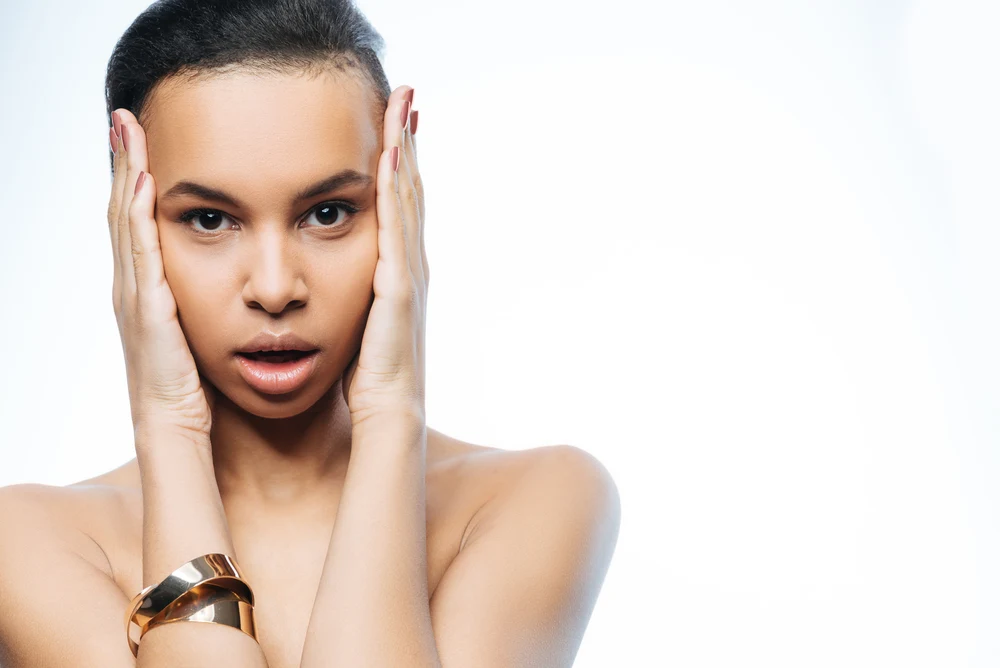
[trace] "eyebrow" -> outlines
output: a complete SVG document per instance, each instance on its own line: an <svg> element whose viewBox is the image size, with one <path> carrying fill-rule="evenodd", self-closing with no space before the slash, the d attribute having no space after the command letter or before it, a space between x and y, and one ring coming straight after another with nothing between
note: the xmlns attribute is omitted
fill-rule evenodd
<svg viewBox="0 0 1000 668"><path fill-rule="evenodd" d="M346 169L304 188L296 195L294 201L297 202L348 186L358 185L369 186L374 182L374 177L364 174L352 169ZM160 198L162 200L190 196L213 201L221 202L236 208L244 208L241 202L235 197L221 190L190 181L180 181L167 190Z"/></svg>

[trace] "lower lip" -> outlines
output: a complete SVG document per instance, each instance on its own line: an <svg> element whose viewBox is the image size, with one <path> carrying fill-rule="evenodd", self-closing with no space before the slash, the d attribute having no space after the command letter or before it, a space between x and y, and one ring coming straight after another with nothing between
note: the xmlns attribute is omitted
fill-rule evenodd
<svg viewBox="0 0 1000 668"><path fill-rule="evenodd" d="M270 394L283 394L295 391L305 384L315 369L318 351L315 351L298 359L285 362L271 362L248 358L242 355L237 355L240 365L240 372L246 382L261 393Z"/></svg>

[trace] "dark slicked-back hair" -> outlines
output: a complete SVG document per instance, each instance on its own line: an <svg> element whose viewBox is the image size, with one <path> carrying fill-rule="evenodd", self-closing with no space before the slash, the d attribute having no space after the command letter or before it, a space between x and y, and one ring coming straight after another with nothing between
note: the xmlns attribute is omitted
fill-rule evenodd
<svg viewBox="0 0 1000 668"><path fill-rule="evenodd" d="M113 111L120 108L129 109L144 126L151 120L148 105L152 91L167 77L195 78L236 71L319 74L332 68L359 76L371 86L378 109L374 111L381 120L391 91L381 62L384 46L382 38L351 0L158 0L142 12L126 30L117 43L108 62L105 85L108 126ZM108 148L113 173L114 156Z"/></svg>

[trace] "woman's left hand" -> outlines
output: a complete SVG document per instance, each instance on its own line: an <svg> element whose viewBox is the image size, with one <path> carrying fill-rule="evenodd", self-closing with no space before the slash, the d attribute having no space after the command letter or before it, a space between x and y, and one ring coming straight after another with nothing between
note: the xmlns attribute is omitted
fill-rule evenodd
<svg viewBox="0 0 1000 668"><path fill-rule="evenodd" d="M417 166L414 134L418 112L411 110L414 88L401 86L390 95L384 118L382 147L389 147L380 156L377 172L376 210L378 221L378 259L374 276L374 296L359 352L345 370L343 378L343 395L349 407L353 427L376 416L402 413L423 419L425 395L424 343L426 302L429 274L423 240L424 212L424 192ZM398 151L398 167L394 170L394 154Z"/></svg>

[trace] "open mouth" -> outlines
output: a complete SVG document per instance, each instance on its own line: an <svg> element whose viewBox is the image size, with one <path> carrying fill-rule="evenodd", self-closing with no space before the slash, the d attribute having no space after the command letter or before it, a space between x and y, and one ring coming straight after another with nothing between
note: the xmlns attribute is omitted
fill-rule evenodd
<svg viewBox="0 0 1000 668"><path fill-rule="evenodd" d="M285 351L260 351L247 353L243 352L237 354L252 360L273 363L281 363L299 360L316 352L316 350L308 351L289 350Z"/></svg>

